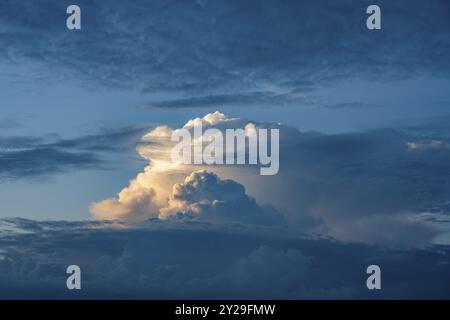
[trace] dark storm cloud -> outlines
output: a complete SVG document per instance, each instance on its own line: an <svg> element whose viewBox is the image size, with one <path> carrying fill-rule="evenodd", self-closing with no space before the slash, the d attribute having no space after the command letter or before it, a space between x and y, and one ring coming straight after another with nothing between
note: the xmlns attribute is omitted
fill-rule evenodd
<svg viewBox="0 0 450 320"><path fill-rule="evenodd" d="M77 229L70 222L65 229L61 221L56 229L45 223L39 227L40 222L28 221L36 232L18 232L0 236L0 297L5 299L22 298L131 298L145 299L184 298L248 298L290 299L307 298L427 298L448 298L450 294L448 286L442 279L449 279L449 248L442 246L420 250L390 249L357 244L348 244L317 238L280 236L269 232L259 233L254 230L226 231L215 229L171 227L169 222L149 223L147 227L119 229L105 225L77 222ZM382 290L377 292L366 290L366 267L371 264L380 265L382 272ZM70 291L66 289L66 267L77 263L82 269L82 291ZM9 226L14 225L14 219L9 219Z"/></svg>
<svg viewBox="0 0 450 320"><path fill-rule="evenodd" d="M97 134L87 135L78 137L71 139L50 139L47 137L0 137L0 180L11 180L41 176L45 176L68 171L86 169L106 169L105 162L101 156L101 152L117 152L128 151L133 148L135 142L142 129L134 128L123 128L125 129L108 130L104 130Z"/></svg>
<svg viewBox="0 0 450 320"><path fill-rule="evenodd" d="M221 101L225 103L245 102L256 92L262 92L261 101L273 102L272 94L281 88L284 94L293 95L287 100L294 101L301 98L294 93L309 91L319 85L350 78L380 80L404 78L425 75L448 77L450 73L450 33L449 4L444 0L420 1L377 1L382 10L382 31L368 31L365 24L368 1L274 1L217 1L135 1L126 4L122 1L77 1L82 9L82 31L70 32L65 28L65 10L70 2L53 0L44 2L4 0L0 5L0 44L3 49L0 58L5 63L16 64L30 61L47 68L52 76L63 74L102 85L141 90L147 92L174 91L184 96L178 101L158 103L163 107L186 107L197 103L204 106Z"/></svg>

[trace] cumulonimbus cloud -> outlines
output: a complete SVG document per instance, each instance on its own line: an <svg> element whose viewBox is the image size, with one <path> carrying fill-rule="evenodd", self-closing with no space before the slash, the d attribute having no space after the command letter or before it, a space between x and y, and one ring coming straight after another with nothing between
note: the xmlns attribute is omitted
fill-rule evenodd
<svg viewBox="0 0 450 320"><path fill-rule="evenodd" d="M171 135L174 130L166 126L158 126L143 136L141 143L137 149L140 156L149 161L148 165L144 170L113 198L108 199L92 204L91 211L96 219L120 219L130 221L140 221L151 218L166 219L173 216L193 217L208 220L229 221L270 225L281 225L282 217L272 206L261 206L251 197L246 194L245 187L241 184L229 179L222 179L214 171L218 169L201 165L189 165L172 162L171 151L173 146ZM206 128L212 127L223 131L229 128L244 128L255 125L241 118L230 118L219 112L206 114L203 118L197 118L190 120L184 125L183 129L191 130L199 124ZM229 166L222 166L230 171ZM192 146L197 142L193 139Z"/></svg>
<svg viewBox="0 0 450 320"><path fill-rule="evenodd" d="M175 129L163 125L155 128L143 136L137 149L140 156L149 161L148 165L115 197L92 204L91 211L96 219L119 219L127 221L141 221L152 218L165 219L177 217L281 226L283 220L287 229L295 233L312 232L334 237L341 240L389 244L422 245L434 240L443 231L436 228L436 219L422 219L429 216L428 208L438 206L448 200L450 189L450 179L443 179L442 172L450 168L447 160L450 155L449 148L411 148L411 143L418 140L410 129L388 129L329 135L312 132L302 132L295 128L276 123L259 123L240 118L228 117L218 111L189 121L181 128L191 130L195 124L201 123L204 128L216 128L222 131L228 128L278 128L280 132L280 169L278 174L273 176L260 176L258 167L250 165L186 165L172 162L170 152L173 145L170 138ZM433 136L432 140L446 141L445 136ZM380 233L372 230L386 230Z"/></svg>

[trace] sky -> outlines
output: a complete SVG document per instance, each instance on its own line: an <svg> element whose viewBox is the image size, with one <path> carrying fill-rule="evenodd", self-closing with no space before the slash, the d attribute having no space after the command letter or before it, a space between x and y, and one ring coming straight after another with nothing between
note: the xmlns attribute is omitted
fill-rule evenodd
<svg viewBox="0 0 450 320"><path fill-rule="evenodd" d="M0 278L2 298L200 298L204 297L253 298L450 298L450 290L439 280L449 276L450 211L450 5L446 0L376 1L381 10L381 30L366 29L366 9L373 1L357 0L330 1L294 0L243 1L231 0L76 1L81 10L81 30L66 29L68 1L3 0L0 4L0 166ZM172 146L166 140L176 129L190 129L195 121L211 128L278 128L280 132L280 170L275 176L261 176L253 166L174 166L166 156ZM85 273L86 289L76 293L65 289L65 266L78 263ZM371 262L381 266L385 287L380 292L367 291L365 269ZM266 279L284 275L278 284Z"/></svg>

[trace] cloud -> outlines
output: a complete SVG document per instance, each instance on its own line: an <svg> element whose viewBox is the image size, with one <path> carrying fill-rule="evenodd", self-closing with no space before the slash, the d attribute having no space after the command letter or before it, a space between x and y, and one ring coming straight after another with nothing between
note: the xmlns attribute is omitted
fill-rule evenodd
<svg viewBox="0 0 450 320"><path fill-rule="evenodd" d="M288 221L298 219L298 211L314 218L311 228L339 239L391 244L396 243L415 245L432 241L437 232L433 227L415 219L427 206L448 201L449 186L446 173L449 168L445 159L450 155L448 150L442 148L431 152L418 152L407 147L407 143L417 135L400 130L384 129L344 134L325 135L321 134L298 134L292 142L280 150L281 158L279 174L267 185L261 184L255 197L266 195L272 199L265 198L277 207L284 204L287 210L283 211ZM282 186L284 192L277 193L275 186ZM372 230L385 230L377 235Z"/></svg>
<svg viewBox="0 0 450 320"><path fill-rule="evenodd" d="M448 144L438 140L431 140L433 141L423 142L407 142L406 144L408 148L413 150L424 149L446 149L450 148Z"/></svg>
<svg viewBox="0 0 450 320"><path fill-rule="evenodd" d="M271 292L271 296L281 297L287 294L293 298L299 298L305 293L304 284L307 270L311 267L311 262L312 258L304 256L300 250L292 248L280 249L263 245L250 252L247 256L240 259L235 263L229 272L228 276L232 286L244 296L255 296L268 297L263 292ZM275 282L273 278L274 274L278 275Z"/></svg>
<svg viewBox="0 0 450 320"><path fill-rule="evenodd" d="M53 146L60 148L70 148L88 151L103 152L107 151L112 152L120 152L129 151L134 149L133 143L135 143L144 132L143 128L133 127L126 127L122 128L116 128L112 129L108 128L100 130L96 133L83 135L72 139L61 139L50 144Z"/></svg>
<svg viewBox="0 0 450 320"><path fill-rule="evenodd" d="M153 188L144 186L137 181L147 179L143 175L132 181L129 186L121 191L116 198L108 199L92 204L91 211L96 219L114 220L118 219L130 222L141 222L151 218L184 220L189 219L217 222L234 222L248 224L259 224L273 227L283 225L282 215L270 206L261 206L252 198L246 194L244 186L232 180L223 180L213 173L201 170L192 172L182 183L173 184L173 190L166 202L159 201Z"/></svg>
<svg viewBox="0 0 450 320"><path fill-rule="evenodd" d="M129 186L121 190L116 197L91 204L91 211L96 219L122 219L128 221L140 221L152 218L158 218L165 219L172 216L187 217L204 220L231 221L245 223L262 224L275 226L282 222L282 216L272 206L261 206L252 198L247 195L243 185L231 180L223 180L217 174L203 170L201 166L195 166L173 163L171 157L171 149L173 145L171 139L172 129L166 126L159 126L142 136L142 144L138 146L138 153L149 162L148 166L134 179L130 181ZM249 124L245 119L235 118L230 118L219 112L215 112L200 118L190 119L182 128L192 131L195 125L201 124L206 128L219 128L223 130L237 126L244 128Z"/></svg>
<svg viewBox="0 0 450 320"><path fill-rule="evenodd" d="M0 129L2 130L13 129L19 127L20 127L20 123L17 119L13 118L0 118Z"/></svg>
<svg viewBox="0 0 450 320"><path fill-rule="evenodd" d="M34 226L26 233L21 232L9 233L4 237L0 232L0 283L0 297L4 299L24 298L43 299L205 299L308 299L315 298L348 299L419 299L446 298L450 296L450 291L444 280L449 277L449 250L447 246L431 247L424 249L406 249L350 244L318 238L302 237L257 230L250 227L235 231L205 228L198 224L191 228L168 221L152 221L142 227L116 226L99 222L76 222L76 229L72 222L42 222L20 220L17 229L24 225ZM380 265L382 272L383 290L376 292L366 290L366 267L372 264ZM82 271L82 291L70 291L66 289L66 267L73 264L79 265ZM9 219L8 226L15 227L14 219Z"/></svg>
<svg viewBox="0 0 450 320"><path fill-rule="evenodd" d="M44 232L50 232L62 230L66 230L69 228L73 230L86 229L102 228L116 225L120 225L120 223L116 221L98 221L94 220L90 221L38 221L22 218L2 218L0 221L0 236L7 236L21 234L30 234Z"/></svg>
<svg viewBox="0 0 450 320"><path fill-rule="evenodd" d="M302 100L301 97L296 95L294 91L281 92L271 92L246 92L230 94L221 94L202 96L191 97L176 99L157 101L148 103L148 108L173 109L193 108L212 107L234 105L255 105L253 106L272 104L281 105L291 103L294 101L298 102Z"/></svg>
<svg viewBox="0 0 450 320"><path fill-rule="evenodd" d="M342 103L326 104L319 106L323 108L334 109L359 109L376 107L377 106L369 103L355 102L344 102Z"/></svg>
<svg viewBox="0 0 450 320"><path fill-rule="evenodd" d="M154 1L138 1L125 5L119 0L105 2L79 0L78 5L83 9L82 32L67 32L64 23L66 4L56 0L47 1L44 7L32 1L17 1L5 0L0 5L0 25L3 31L0 46L5 49L0 56L2 62L14 65L26 64L41 70L51 70L38 75L58 81L63 74L97 86L137 90L149 93L177 93L179 99L158 101L153 104L165 108L209 105L213 103L234 104L257 101L264 103L303 101L303 92L345 79L364 79L376 81L423 76L448 77L450 73L448 3L444 0L410 1L407 6L387 0L381 0L377 3L382 9L382 31L370 32L366 29L366 9L371 2L340 1L338 5L332 0L317 2L308 0L279 2L274 0L266 1L263 5L257 0L243 2L236 0L222 2L217 0L202 2L192 0L180 2Z"/></svg>
<svg viewBox="0 0 450 320"><path fill-rule="evenodd" d="M143 220L158 216L159 207L155 202L155 191L151 188L143 188L136 180L130 183L129 187L125 188L118 194L117 198L107 199L97 203L92 204L91 211L94 215L95 218L103 220L125 219L130 220Z"/></svg>
<svg viewBox="0 0 450 320"><path fill-rule="evenodd" d="M91 169L106 169L105 160L100 156L104 152L122 152L130 150L130 142L138 138L140 130L136 128L126 128L114 130L105 130L96 134L82 136L70 139L58 139L47 137L13 136L4 136L0 138L0 180L13 180L49 176L63 172L69 171Z"/></svg>
<svg viewBox="0 0 450 320"><path fill-rule="evenodd" d="M245 119L228 117L219 111L185 122L184 129L193 130L194 124L202 124L204 129L215 128L223 132L228 128L278 128L280 132L280 169L278 174L273 176L261 176L256 166L216 165L183 165L172 162L170 152L173 144L170 140L172 129L166 126L157 127L143 136L137 152L150 163L117 197L94 203L91 208L95 217L110 219L120 218L130 221L140 221L151 218L165 219L169 217L191 218L220 221L230 221L280 226L279 221L284 221L287 233L317 233L345 241L358 241L377 244L413 246L427 245L447 230L437 223L422 219L428 208L447 202L450 190L448 161L450 149L446 148L434 148L427 153L407 146L420 136L444 143L449 140L445 130L426 133L426 128L381 129L341 134L323 134L312 132L302 132L295 128L276 123L259 123Z"/></svg>
<svg viewBox="0 0 450 320"><path fill-rule="evenodd" d="M98 168L100 161L96 156L90 153L82 152L69 152L56 149L49 147L38 147L34 149L4 150L0 154L0 179L5 180L16 179L33 177L58 173L69 170L76 170L94 168Z"/></svg>
<svg viewBox="0 0 450 320"><path fill-rule="evenodd" d="M205 171L197 171L190 174L183 183L179 183L174 185L172 194L168 202L168 206L161 209L160 214L160 218L166 218L174 215L195 217L193 218L217 221L229 221L272 226L282 225L282 215L273 208L267 206L264 208L257 204L254 199L246 195L244 186L232 180L221 180L216 174Z"/></svg>

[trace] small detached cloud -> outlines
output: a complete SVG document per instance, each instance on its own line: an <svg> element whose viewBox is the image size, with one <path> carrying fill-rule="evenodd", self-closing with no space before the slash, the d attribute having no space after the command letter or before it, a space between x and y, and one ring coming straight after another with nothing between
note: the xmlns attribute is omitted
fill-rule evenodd
<svg viewBox="0 0 450 320"><path fill-rule="evenodd" d="M409 149L414 150L429 150L450 149L450 145L449 144L439 140L430 140L432 141L424 142L407 142L406 144Z"/></svg>

